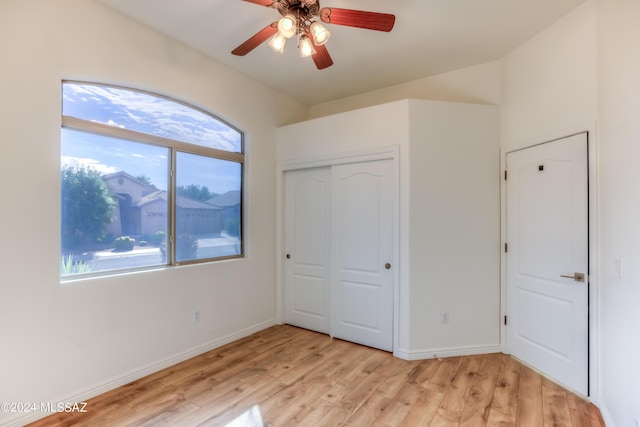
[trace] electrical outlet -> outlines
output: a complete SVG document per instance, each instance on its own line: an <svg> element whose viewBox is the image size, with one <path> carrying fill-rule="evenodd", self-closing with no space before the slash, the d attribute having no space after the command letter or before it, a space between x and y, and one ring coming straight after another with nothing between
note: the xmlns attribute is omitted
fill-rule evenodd
<svg viewBox="0 0 640 427"><path fill-rule="evenodd" d="M193 314L193 321L195 322L199 322L201 319L201 314L200 310L195 310Z"/></svg>
<svg viewBox="0 0 640 427"><path fill-rule="evenodd" d="M441 322L442 324L446 324L449 323L449 312L444 312L442 313L441 314Z"/></svg>

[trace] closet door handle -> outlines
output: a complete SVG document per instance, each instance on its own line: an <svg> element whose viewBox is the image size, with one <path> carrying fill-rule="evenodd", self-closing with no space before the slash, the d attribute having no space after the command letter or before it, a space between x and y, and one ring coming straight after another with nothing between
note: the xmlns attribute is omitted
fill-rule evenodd
<svg viewBox="0 0 640 427"><path fill-rule="evenodd" d="M385 265L385 269L389 270L391 268L391 264L390 263L386 263Z"/></svg>

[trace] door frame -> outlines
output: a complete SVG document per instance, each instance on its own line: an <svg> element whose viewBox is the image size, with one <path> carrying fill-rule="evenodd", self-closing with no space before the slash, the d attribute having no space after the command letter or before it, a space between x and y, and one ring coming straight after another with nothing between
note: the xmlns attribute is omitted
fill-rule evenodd
<svg viewBox="0 0 640 427"><path fill-rule="evenodd" d="M597 201L598 197L597 188L597 157L596 122L590 122L585 124L579 125L503 147L500 151L501 213L501 269L500 274L501 304L500 327L501 345L503 353L508 353L506 346L506 327L504 323L504 317L507 313L506 255L504 249L507 228L506 221L506 181L504 177L506 166L506 157L508 153L563 139L574 135L583 133L587 133L588 161L588 239L589 272L588 335L589 342L588 349L588 397L593 401L601 395L599 376L599 349L600 345L599 332L599 289L598 254Z"/></svg>
<svg viewBox="0 0 640 427"><path fill-rule="evenodd" d="M402 307L400 296L402 284L402 271L406 271L399 256L401 241L407 239L401 239L400 218L401 209L400 162L400 145L390 145L367 149L305 157L284 162L278 165L277 181L276 208L277 225L276 230L277 235L276 244L276 321L279 325L285 322L285 216L285 174L289 171L320 167L329 167L343 164L356 163L379 160L392 160L394 168L393 185L394 190L393 227L393 257L392 264L399 267L394 269L393 284L393 349L394 355L399 347L399 320Z"/></svg>

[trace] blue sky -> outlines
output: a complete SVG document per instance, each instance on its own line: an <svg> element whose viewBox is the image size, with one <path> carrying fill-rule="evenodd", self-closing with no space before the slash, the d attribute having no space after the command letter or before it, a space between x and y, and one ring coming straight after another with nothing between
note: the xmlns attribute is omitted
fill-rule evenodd
<svg viewBox="0 0 640 427"><path fill-rule="evenodd" d="M196 109L163 98L116 88L66 83L63 87L63 114L110 125L234 152L241 152L241 134L236 130ZM169 152L167 148L123 140L67 129L62 129L61 166L90 166L103 174L124 171L134 176L145 175L160 189L166 189ZM210 191L221 194L227 191L240 190L240 173L241 167L238 163L192 155L182 154L178 156L178 185L196 184L208 187Z"/></svg>

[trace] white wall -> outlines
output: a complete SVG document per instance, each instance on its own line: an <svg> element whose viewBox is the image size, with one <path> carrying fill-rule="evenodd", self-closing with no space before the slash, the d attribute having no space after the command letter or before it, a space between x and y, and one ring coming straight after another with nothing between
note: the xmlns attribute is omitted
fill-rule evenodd
<svg viewBox="0 0 640 427"><path fill-rule="evenodd" d="M637 45L640 38L640 3L636 0L598 0L599 96L599 186L601 301L601 390L608 410L617 427L637 427L640 423L640 309L640 190L640 50ZM614 260L623 260L622 278L615 274Z"/></svg>
<svg viewBox="0 0 640 427"><path fill-rule="evenodd" d="M502 118L502 146L507 147L514 147L529 143L534 139L544 138L546 134L559 131L565 128L596 120L597 114L597 53L595 48L596 32L596 22L595 5L593 1L588 1L508 55L504 59L504 75L501 106Z"/></svg>
<svg viewBox="0 0 640 427"><path fill-rule="evenodd" d="M0 277L0 402L50 402L88 396L164 363L217 345L227 340L267 326L275 322L275 152L276 126L303 118L298 113L306 114L305 107L89 0L3 0L0 4L2 66L0 70L0 146L0 181L4 183L0 213L1 260ZM248 151L247 178L247 213L248 255L246 259L60 284L59 277L59 200L61 81L65 78L114 83L145 89L187 100L224 118L246 132ZM191 321L194 308L201 309L202 321L196 324ZM0 425L12 415L0 413Z"/></svg>
<svg viewBox="0 0 640 427"><path fill-rule="evenodd" d="M500 350L500 232L499 107L456 103L410 100L410 147L410 357L414 359L465 354L494 352ZM440 319L444 312L449 313L449 323L443 324Z"/></svg>
<svg viewBox="0 0 640 427"><path fill-rule="evenodd" d="M311 106L309 110L309 118L315 118L366 107L411 98L466 103L498 105L501 101L502 69L502 61L494 61L469 67L429 77L368 92L337 100Z"/></svg>

